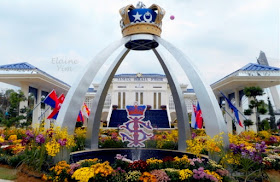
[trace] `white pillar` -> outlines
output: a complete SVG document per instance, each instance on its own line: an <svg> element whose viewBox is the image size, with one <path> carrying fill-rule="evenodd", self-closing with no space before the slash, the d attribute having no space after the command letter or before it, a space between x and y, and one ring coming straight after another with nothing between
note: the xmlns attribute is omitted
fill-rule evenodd
<svg viewBox="0 0 280 182"><path fill-rule="evenodd" d="M38 119L41 114L41 92L42 92L40 88L37 88L37 98L34 103L34 107L35 107L37 108L33 109L32 122L32 126L33 128L38 127L40 123L39 119Z"/></svg>
<svg viewBox="0 0 280 182"><path fill-rule="evenodd" d="M239 89L238 91L236 88L234 93L235 95L235 107L241 112L243 111L241 107L239 107L240 103ZM238 134L245 130L245 127L243 123L244 119L243 117L239 112L238 115L239 113L239 118L243 126L244 127L239 126L239 124L236 124L236 130L237 134Z"/></svg>
<svg viewBox="0 0 280 182"><path fill-rule="evenodd" d="M253 112L250 116L251 121L252 119L253 125L249 127L248 126L248 130L251 130L256 132L257 130L256 121L257 123L256 118L256 107L255 109L254 107ZM253 100L253 98L249 98L248 96L248 105L249 105L251 100Z"/></svg>
<svg viewBox="0 0 280 182"><path fill-rule="evenodd" d="M233 132L232 121L232 116L231 118L232 114L232 111L229 107L228 103L225 99L225 108L226 112L225 115L225 119L227 123L226 122L227 126L228 132L231 133ZM228 96L228 94L226 93L224 93L227 98Z"/></svg>
<svg viewBox="0 0 280 182"><path fill-rule="evenodd" d="M23 95L27 98L26 99L25 101L21 101L19 104L19 111L22 109L25 109L23 108L28 107L28 99L29 89L29 85L27 83L21 82L21 91L25 94ZM26 122L26 119L24 119L19 122L23 123L21 122ZM22 115L26 116L26 114L23 114L19 112L19 116L20 115Z"/></svg>

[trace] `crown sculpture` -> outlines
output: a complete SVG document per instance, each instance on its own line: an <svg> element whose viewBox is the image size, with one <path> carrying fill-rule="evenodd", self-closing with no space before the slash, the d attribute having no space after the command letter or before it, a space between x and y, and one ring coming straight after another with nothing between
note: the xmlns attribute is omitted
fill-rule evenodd
<svg viewBox="0 0 280 182"><path fill-rule="evenodd" d="M161 28L162 24L162 20L165 14L165 10L159 6L155 4L151 5L148 9L142 2L138 2L136 8L132 5L128 5L120 9L120 14L122 17L120 24L122 31L123 36L126 36L136 34L150 34L160 36L162 31Z"/></svg>
<svg viewBox="0 0 280 182"><path fill-rule="evenodd" d="M128 114L129 115L133 116L137 116L144 115L144 114L146 107L145 105L137 106L139 105L135 105L133 106L130 105L126 106L126 107Z"/></svg>

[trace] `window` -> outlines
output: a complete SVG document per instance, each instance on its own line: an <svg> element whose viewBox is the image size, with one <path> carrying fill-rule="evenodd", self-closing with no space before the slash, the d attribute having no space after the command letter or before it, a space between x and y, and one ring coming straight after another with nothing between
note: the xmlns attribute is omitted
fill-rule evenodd
<svg viewBox="0 0 280 182"><path fill-rule="evenodd" d="M162 88L162 86L153 86L153 88Z"/></svg>
<svg viewBox="0 0 280 182"><path fill-rule="evenodd" d="M143 92L141 92L140 95L140 104L143 105Z"/></svg>
<svg viewBox="0 0 280 182"><path fill-rule="evenodd" d="M126 88L126 86L118 86L118 88Z"/></svg>

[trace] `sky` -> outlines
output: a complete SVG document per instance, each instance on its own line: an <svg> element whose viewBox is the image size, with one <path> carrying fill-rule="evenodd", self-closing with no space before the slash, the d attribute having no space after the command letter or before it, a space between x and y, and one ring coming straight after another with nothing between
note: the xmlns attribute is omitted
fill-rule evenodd
<svg viewBox="0 0 280 182"><path fill-rule="evenodd" d="M100 51L112 43L122 38L121 29L119 25L120 20L119 9L129 4L136 6L138 1L126 0L106 0L96 1L88 0L80 1L64 0L58 1L50 0L46 1L30 0L20 1L0 0L0 65L23 62L27 62L67 83L72 85L81 71L85 70L87 63L93 59ZM148 7L153 4L158 4L167 11L163 20L161 37L174 45L185 53L200 71L209 85L249 63L256 63L256 59L259 55L260 50L265 52L271 66L280 67L280 33L280 4L278 0L237 0L233 1L215 0L210 1L202 0L143 0L142 2ZM164 73L152 51L130 51L118 70L116 74L125 73ZM188 79L184 74L182 70L174 61L172 68L180 83L189 83ZM108 68L106 62L92 82L98 83ZM107 62L111 61L122 49L118 49ZM4 84L0 84L0 88L9 87ZM171 15L175 16L174 20L169 19Z"/></svg>

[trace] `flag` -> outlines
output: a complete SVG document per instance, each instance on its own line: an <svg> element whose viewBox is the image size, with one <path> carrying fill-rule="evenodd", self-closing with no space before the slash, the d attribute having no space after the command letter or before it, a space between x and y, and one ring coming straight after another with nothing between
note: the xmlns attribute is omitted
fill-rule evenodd
<svg viewBox="0 0 280 182"><path fill-rule="evenodd" d="M52 90L46 97L43 102L44 103L51 106L53 108L57 108L59 103L55 90Z"/></svg>
<svg viewBox="0 0 280 182"><path fill-rule="evenodd" d="M84 122L84 120L81 110L80 110L77 118L77 122Z"/></svg>
<svg viewBox="0 0 280 182"><path fill-rule="evenodd" d="M243 126L239 118L238 110L231 102L222 92L220 92L227 102L228 104L230 109L232 109L235 115L235 117L238 123L242 128Z"/></svg>
<svg viewBox="0 0 280 182"><path fill-rule="evenodd" d="M203 122L202 111L201 111L199 103L197 104L196 113L196 123L198 128L201 129L203 125Z"/></svg>
<svg viewBox="0 0 280 182"><path fill-rule="evenodd" d="M193 107L192 111L191 122L191 127L195 129L197 129L196 116L196 107L193 103L192 105Z"/></svg>
<svg viewBox="0 0 280 182"><path fill-rule="evenodd" d="M49 119L56 119L57 117L62 104L65 98L64 94L61 94L58 99L59 104L58 104L56 109L55 107L51 114L46 118Z"/></svg>
<svg viewBox="0 0 280 182"><path fill-rule="evenodd" d="M90 112L90 111L87 105L84 103L82 107L81 111L84 117L85 116L87 118L89 118Z"/></svg>

